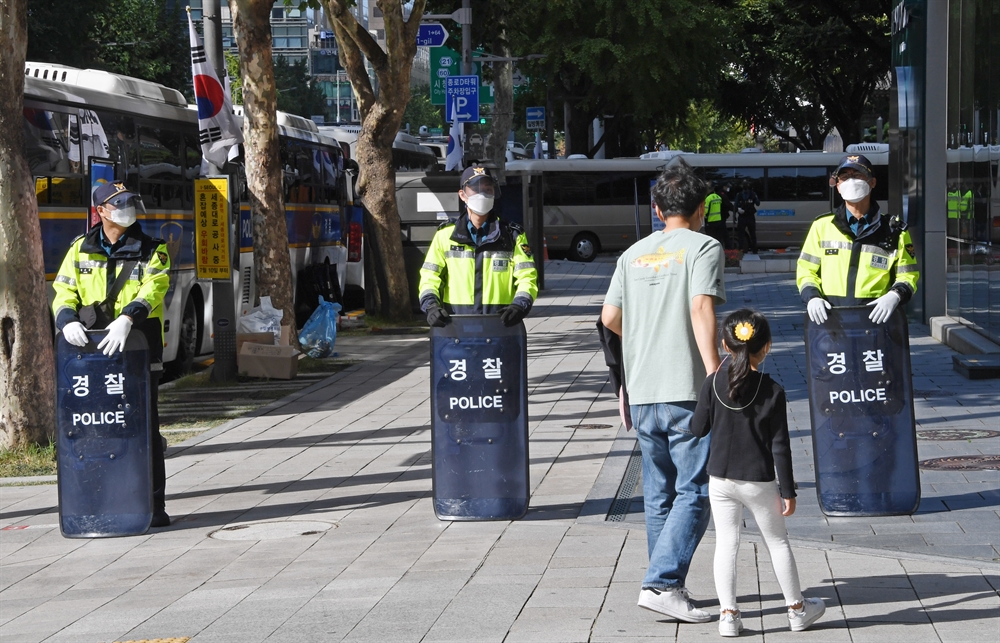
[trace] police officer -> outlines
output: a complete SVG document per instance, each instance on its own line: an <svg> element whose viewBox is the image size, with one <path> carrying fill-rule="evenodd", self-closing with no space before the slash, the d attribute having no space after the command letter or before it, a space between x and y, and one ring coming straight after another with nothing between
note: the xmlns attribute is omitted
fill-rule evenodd
<svg viewBox="0 0 1000 643"><path fill-rule="evenodd" d="M760 204L759 197L752 188L749 181L743 180L742 190L738 195L736 200L737 220L737 236L740 240L741 248L745 237L747 244L747 249L750 254L757 254L756 215L757 208Z"/></svg>
<svg viewBox="0 0 1000 643"><path fill-rule="evenodd" d="M870 195L876 183L870 161L864 155L849 155L843 159L831 178L831 184L836 186L845 203L832 212L820 216L812 223L797 263L796 282L812 323L821 324L827 320L830 305L844 306L867 304L873 307L869 318L876 323L884 323L897 306L906 303L915 292L919 274L911 238L901 217L882 216L878 204Z"/></svg>
<svg viewBox="0 0 1000 643"><path fill-rule="evenodd" d="M725 249L726 245L726 227L725 218L728 218L728 209L725 210L726 217L723 216L724 210L724 199L719 193L720 191L716 185L712 184L711 189L704 202L705 224L705 230L707 234L720 242Z"/></svg>
<svg viewBox="0 0 1000 643"><path fill-rule="evenodd" d="M137 221L137 211L142 209L142 200L119 183L104 183L93 192L93 201L102 223L73 241L54 281L55 298L52 305L56 326L70 344L82 347L89 343L88 330L81 321L80 309L105 300L123 266L135 262L114 303L114 319L106 326L107 334L96 347L108 356L123 350L129 334L134 329L144 333L149 347L151 399L150 419L153 472L154 513L151 527L164 527L171 523L165 509L165 475L163 443L159 430L157 388L162 368L163 337L162 333L163 299L169 285L170 260L165 242L146 235Z"/></svg>
<svg viewBox="0 0 1000 643"><path fill-rule="evenodd" d="M493 203L500 190L485 168L473 166L466 169L461 176L459 196L466 205L466 212L455 221L442 225L434 236L420 272L419 288L421 309L426 313L428 324L441 328L449 323L450 314L500 314L504 324L509 327L518 324L528 313L537 294L537 272L526 236L517 225L501 220L493 211Z"/></svg>

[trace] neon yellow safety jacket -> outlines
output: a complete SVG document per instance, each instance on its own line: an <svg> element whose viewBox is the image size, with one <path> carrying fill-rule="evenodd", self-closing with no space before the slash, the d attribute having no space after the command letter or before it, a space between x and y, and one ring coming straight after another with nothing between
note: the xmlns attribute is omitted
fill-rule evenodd
<svg viewBox="0 0 1000 643"><path fill-rule="evenodd" d="M537 272L531 250L525 235L517 225L502 221L493 214L485 223L486 233L477 246L468 228L468 215L464 214L456 221L442 225L433 238L420 272L419 288L421 308L426 312L431 305L441 305L451 314L496 314L504 307L513 303L529 310L537 294Z"/></svg>
<svg viewBox="0 0 1000 643"><path fill-rule="evenodd" d="M134 223L111 249L110 255L102 244L103 236L101 226L96 226L72 242L53 284L55 295L52 305L56 326L60 330L71 321L80 321L78 311L83 306L104 301L124 263L135 260L137 263L120 291L114 306L115 317L125 314L133 320L133 331L140 330L147 337L152 371L161 369L163 348L163 300L169 286L170 259L165 241L144 235L140 223Z"/></svg>
<svg viewBox="0 0 1000 643"><path fill-rule="evenodd" d="M819 216L811 226L797 262L796 281L803 303L815 297L823 297L836 306L862 305L885 294L891 289L901 296L901 304L905 304L916 291L919 276L914 248L910 235L900 224L878 213L878 204L873 200L868 217L874 222L856 238L849 226L848 214L842 204L836 211Z"/></svg>
<svg viewBox="0 0 1000 643"><path fill-rule="evenodd" d="M962 210L962 194L958 191L949 191L947 194L947 218L952 219L958 219Z"/></svg>
<svg viewBox="0 0 1000 643"><path fill-rule="evenodd" d="M705 211L706 223L717 223L722 221L721 213L722 211L722 197L713 192L708 195L705 200Z"/></svg>

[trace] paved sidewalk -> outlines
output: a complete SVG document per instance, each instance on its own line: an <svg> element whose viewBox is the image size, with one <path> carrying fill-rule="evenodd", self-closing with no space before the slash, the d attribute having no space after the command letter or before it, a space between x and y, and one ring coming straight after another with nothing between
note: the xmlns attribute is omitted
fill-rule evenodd
<svg viewBox="0 0 1000 643"><path fill-rule="evenodd" d="M524 521L452 524L435 520L430 499L428 342L420 336L340 338L337 351L360 364L169 451L168 507L175 524L142 537L69 541L58 534L54 485L0 487L0 641L7 642L68 641L83 643L186 637L198 642L415 641L682 641L717 637L717 624L677 624L635 607L646 558L644 529L625 512L618 523L604 520L618 495L628 503L631 490L620 493L635 438L620 433L617 409L593 326L614 264L605 260L589 264L550 262L546 276L547 290L526 323L529 333L531 509ZM805 592L826 599L829 610L813 631L791 635L765 549L749 523L739 561L739 588L748 640L857 641L995 641L1000 633L1000 566L997 562L996 472L923 475L925 504L909 523L863 519L822 520L811 487L807 408L801 384L802 350L796 312L781 275L757 279L727 275L731 304L774 310L779 340L769 367L788 387L797 438L796 473L800 483L800 508L789 524ZM950 352L913 327L914 368L923 401L918 407L921 427L946 428L997 424L997 381L975 384L951 376ZM711 567L714 543L710 533L696 553L688 583L703 608L717 610ZM995 441L921 442L921 458L977 451L998 454Z"/></svg>

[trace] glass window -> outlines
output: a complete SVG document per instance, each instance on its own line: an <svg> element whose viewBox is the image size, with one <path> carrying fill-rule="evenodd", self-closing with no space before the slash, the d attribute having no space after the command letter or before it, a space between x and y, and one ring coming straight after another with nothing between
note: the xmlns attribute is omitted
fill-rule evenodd
<svg viewBox="0 0 1000 643"><path fill-rule="evenodd" d="M178 132L158 128L140 127L139 136L140 159L141 165L140 175L143 180L178 180L182 178L182 166L181 151L183 147L183 136Z"/></svg>
<svg viewBox="0 0 1000 643"><path fill-rule="evenodd" d="M798 171L798 192L800 200L821 201L828 202L830 193L829 177L834 169L827 167L801 167ZM888 189L888 181L886 176L885 182L885 189ZM882 183L882 178L878 180Z"/></svg>
<svg viewBox="0 0 1000 643"><path fill-rule="evenodd" d="M575 205L594 205L595 200L594 185L590 177L581 174L559 173L548 174L544 183L545 190L544 205L568 206Z"/></svg>
<svg viewBox="0 0 1000 643"><path fill-rule="evenodd" d="M274 38L273 42L274 44L274 48L280 49L288 47L288 38L281 37L279 38Z"/></svg>
<svg viewBox="0 0 1000 643"><path fill-rule="evenodd" d="M285 13L283 8L273 8L272 11L272 20L284 20Z"/></svg>
<svg viewBox="0 0 1000 643"><path fill-rule="evenodd" d="M767 188L766 195L760 194L758 195L768 200L779 201L789 201L797 199L797 167L777 168L768 168L767 173Z"/></svg>

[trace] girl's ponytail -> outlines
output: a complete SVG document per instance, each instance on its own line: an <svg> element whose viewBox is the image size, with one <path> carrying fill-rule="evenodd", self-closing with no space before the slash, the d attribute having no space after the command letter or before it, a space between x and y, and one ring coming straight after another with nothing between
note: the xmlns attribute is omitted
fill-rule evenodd
<svg viewBox="0 0 1000 643"><path fill-rule="evenodd" d="M723 339L732 356L728 369L728 395L730 399L737 402L745 395L747 387L747 379L751 371L750 356L759 353L771 340L771 334L767 320L761 313L748 309L740 309L727 317L723 324Z"/></svg>

